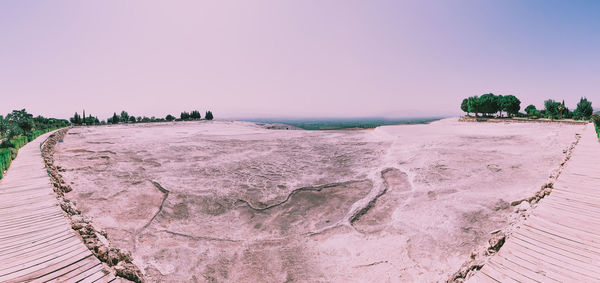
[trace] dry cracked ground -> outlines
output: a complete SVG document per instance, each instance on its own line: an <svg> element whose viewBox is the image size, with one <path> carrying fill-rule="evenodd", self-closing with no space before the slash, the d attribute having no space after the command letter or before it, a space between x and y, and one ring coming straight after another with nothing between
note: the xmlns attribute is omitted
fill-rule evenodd
<svg viewBox="0 0 600 283"><path fill-rule="evenodd" d="M485 243L493 230L507 226L514 208L508 203L533 195L558 167L582 126L554 124L511 124L461 123L452 118L426 125L389 126L357 131L303 131L269 130L249 122L207 121L73 128L56 149L56 164L66 169L63 175L74 190L66 195L96 224L106 231L112 243L133 253L134 260L149 281L198 282L360 282L439 281L456 271L474 248Z"/></svg>

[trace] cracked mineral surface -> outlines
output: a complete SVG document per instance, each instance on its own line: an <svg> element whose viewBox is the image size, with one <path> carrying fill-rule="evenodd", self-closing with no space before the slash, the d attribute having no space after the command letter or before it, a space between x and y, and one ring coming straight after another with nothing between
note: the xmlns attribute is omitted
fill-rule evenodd
<svg viewBox="0 0 600 283"><path fill-rule="evenodd" d="M439 281L458 270L474 248L487 242L491 231L507 226L515 209L510 203L531 196L547 181L564 157L564 151L574 141L582 126L558 124L461 123L454 119L446 119L427 125L387 126L369 130L328 131L270 130L249 122L207 121L105 126L72 128L56 148L55 161L63 170L62 175L73 190L65 195L96 225L105 230L112 244L132 252L135 264L140 267L149 281L250 282L316 282L358 282Z"/></svg>

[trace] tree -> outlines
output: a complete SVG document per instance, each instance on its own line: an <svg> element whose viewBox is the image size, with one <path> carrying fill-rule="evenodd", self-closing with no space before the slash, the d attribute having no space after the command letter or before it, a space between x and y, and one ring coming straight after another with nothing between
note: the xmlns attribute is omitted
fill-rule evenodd
<svg viewBox="0 0 600 283"><path fill-rule="evenodd" d="M469 114L468 103L468 98L467 98L463 99L463 100L461 104L461 110L467 113L467 115ZM205 116L206 118L206 115Z"/></svg>
<svg viewBox="0 0 600 283"><path fill-rule="evenodd" d="M563 102L557 106L557 111L560 119L564 118L565 110L567 110L568 112L568 110L564 104L564 99Z"/></svg>
<svg viewBox="0 0 600 283"><path fill-rule="evenodd" d="M525 109L526 115L532 118L538 118L542 116L542 114L539 110L538 111L534 105L528 105Z"/></svg>
<svg viewBox="0 0 600 283"><path fill-rule="evenodd" d="M16 124L9 124L8 134L7 136L9 140L13 138L13 137L20 136L25 134L21 128Z"/></svg>
<svg viewBox="0 0 600 283"><path fill-rule="evenodd" d="M132 123L136 123L136 119L135 116L130 116L129 118L129 122Z"/></svg>
<svg viewBox="0 0 600 283"><path fill-rule="evenodd" d="M536 110L537 110L535 106L533 105L528 105L524 110L528 115L532 115L533 114L529 114L531 113Z"/></svg>
<svg viewBox="0 0 600 283"><path fill-rule="evenodd" d="M475 115L476 118L477 116L477 114L481 112L481 106L480 101L478 96L471 96L473 97L469 97L467 102L468 106L468 112L476 114Z"/></svg>
<svg viewBox="0 0 600 283"><path fill-rule="evenodd" d="M111 123L114 124L118 124L120 120L119 116L118 116L115 111L111 120Z"/></svg>
<svg viewBox="0 0 600 283"><path fill-rule="evenodd" d="M120 115L120 121L125 122L123 123L127 123L129 120L129 114L125 111L123 110Z"/></svg>
<svg viewBox="0 0 600 283"><path fill-rule="evenodd" d="M205 114L205 119L208 120L213 120L213 118L214 118L212 113L211 111L207 111Z"/></svg>
<svg viewBox="0 0 600 283"><path fill-rule="evenodd" d="M95 120L95 118L91 116L91 113L89 116L84 119L86 125L94 125L95 123L96 118Z"/></svg>
<svg viewBox="0 0 600 283"><path fill-rule="evenodd" d="M559 117L559 113L560 113L558 108L560 104L560 103L555 101L551 99L547 99L549 100L544 101L545 110L545 114L547 118L555 119Z"/></svg>
<svg viewBox="0 0 600 283"><path fill-rule="evenodd" d="M188 118L195 119L201 119L201 115L199 111L197 110L193 110L192 112L191 110L190 117Z"/></svg>
<svg viewBox="0 0 600 283"><path fill-rule="evenodd" d="M33 115L28 113L27 113L25 109L20 109L22 110L14 110L9 114L5 117L9 122L11 125L15 125L19 127L22 133L27 135L33 130L34 126L33 119Z"/></svg>
<svg viewBox="0 0 600 283"><path fill-rule="evenodd" d="M479 99L480 104L482 113L491 114L495 113L499 111L498 98L497 96L492 93L488 93L481 96Z"/></svg>
<svg viewBox="0 0 600 283"><path fill-rule="evenodd" d="M6 135L9 129L9 124L7 120L1 115L0 116L0 137Z"/></svg>
<svg viewBox="0 0 600 283"><path fill-rule="evenodd" d="M166 121L170 121L168 122L175 120L175 117L170 114L169 114L165 117Z"/></svg>
<svg viewBox="0 0 600 283"><path fill-rule="evenodd" d="M514 115L518 113L520 109L520 105L521 101L519 99L512 95L508 95L504 96L499 96L498 99L500 112L505 111L510 117L510 114Z"/></svg>
<svg viewBox="0 0 600 283"><path fill-rule="evenodd" d="M180 115L180 119L183 120L188 120L190 118L190 114L189 113L184 111L184 113L183 111Z"/></svg>
<svg viewBox="0 0 600 283"><path fill-rule="evenodd" d="M577 105L577 107L575 111L577 111L578 117L582 118L585 120L589 120L592 114L593 114L593 110L591 101L588 101L586 97L582 97Z"/></svg>
<svg viewBox="0 0 600 283"><path fill-rule="evenodd" d="M71 119L70 117L70 122L75 125L79 125L83 122L82 121L81 117L76 111L74 115Z"/></svg>

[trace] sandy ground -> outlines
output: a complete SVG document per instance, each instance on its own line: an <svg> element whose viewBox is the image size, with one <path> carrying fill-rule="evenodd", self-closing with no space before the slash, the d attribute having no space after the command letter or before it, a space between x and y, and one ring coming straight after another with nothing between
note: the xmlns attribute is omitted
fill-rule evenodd
<svg viewBox="0 0 600 283"><path fill-rule="evenodd" d="M96 224L108 232L109 239L118 246L132 251L136 263L150 281L247 282L365 282L432 281L444 280L459 268L473 249L487 241L491 231L506 226L514 213L509 202L533 195L557 168L564 157L564 152L584 126L527 123L521 124L461 123L451 118L428 125L386 126L372 130L350 131L302 131L268 130L247 122L209 121L73 128L57 148L56 164L66 169L63 175L74 190L67 195Z"/></svg>

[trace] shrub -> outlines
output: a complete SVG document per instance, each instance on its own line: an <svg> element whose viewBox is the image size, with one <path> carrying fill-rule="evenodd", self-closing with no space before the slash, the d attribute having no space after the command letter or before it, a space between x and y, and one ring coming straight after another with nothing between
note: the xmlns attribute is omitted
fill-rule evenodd
<svg viewBox="0 0 600 283"><path fill-rule="evenodd" d="M25 136L19 136L11 139L10 142L13 146L14 148L18 149L25 145L28 141L28 138Z"/></svg>
<svg viewBox="0 0 600 283"><path fill-rule="evenodd" d="M10 148L15 146L9 141L11 140L6 139L0 143L0 148Z"/></svg>
<svg viewBox="0 0 600 283"><path fill-rule="evenodd" d="M0 180L3 176L4 171L6 171L10 165L12 160L11 154L11 150L8 148L0 148Z"/></svg>
<svg viewBox="0 0 600 283"><path fill-rule="evenodd" d="M600 134L599 130L600 126L600 115L596 114L592 114L594 115L591 115L591 121L594 125L597 135L598 138L600 138Z"/></svg>
<svg viewBox="0 0 600 283"><path fill-rule="evenodd" d="M10 156L13 161L17 156L18 154L18 150L14 148L9 148L10 152Z"/></svg>

